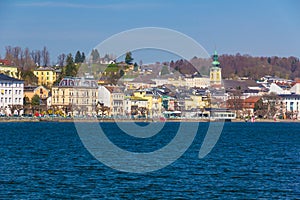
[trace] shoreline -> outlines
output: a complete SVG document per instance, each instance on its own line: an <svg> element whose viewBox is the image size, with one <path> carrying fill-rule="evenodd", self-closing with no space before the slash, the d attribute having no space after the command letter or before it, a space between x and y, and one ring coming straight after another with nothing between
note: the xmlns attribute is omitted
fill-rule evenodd
<svg viewBox="0 0 300 200"><path fill-rule="evenodd" d="M85 119L63 118L41 118L35 117L31 118L15 117L1 117L0 119L0 123L15 122L71 122L75 123L80 122L103 122L108 123L108 122L112 123L117 122L143 122L147 123L166 122L218 122L218 121L206 119L167 119L163 121L150 119L103 119L89 118ZM276 123L280 122L287 123L300 123L300 120L285 119L281 119L281 120L276 119L276 121L272 119L257 119L253 122L239 119L235 119L227 122L231 123L262 123L260 122Z"/></svg>

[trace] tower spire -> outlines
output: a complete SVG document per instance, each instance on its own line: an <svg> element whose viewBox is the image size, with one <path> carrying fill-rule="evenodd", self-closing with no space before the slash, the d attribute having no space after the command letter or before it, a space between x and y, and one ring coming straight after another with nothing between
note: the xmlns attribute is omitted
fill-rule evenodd
<svg viewBox="0 0 300 200"><path fill-rule="evenodd" d="M215 67L220 67L220 63L218 59L218 55L216 49L214 52L212 65Z"/></svg>

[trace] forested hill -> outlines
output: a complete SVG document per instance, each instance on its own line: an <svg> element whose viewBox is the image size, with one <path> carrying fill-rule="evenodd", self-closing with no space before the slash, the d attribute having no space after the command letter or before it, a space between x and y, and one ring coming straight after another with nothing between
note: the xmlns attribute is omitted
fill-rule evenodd
<svg viewBox="0 0 300 200"><path fill-rule="evenodd" d="M299 58L291 56L289 57L279 57L275 56L269 57L257 57L246 55L237 54L235 55L230 55L224 54L219 56L219 60L221 64L223 78L230 78L234 79L238 77L249 77L250 79L257 80L266 75L277 76L281 78L294 80L296 78L300 78L300 63ZM183 74L194 74L197 70L203 75L208 75L209 71L209 67L211 64L211 60L194 57L188 62L184 60L170 61L170 68L178 71Z"/></svg>
<svg viewBox="0 0 300 200"><path fill-rule="evenodd" d="M281 78L290 79L294 80L296 78L300 78L300 65L299 58L291 56L289 57L279 57L275 56L271 57L252 57L254 56L235 54L237 55L228 55L224 54L219 56L219 60L221 64L222 70L222 74L223 78L233 78L237 76L242 77L248 77L252 79L257 80L266 75L273 75L277 76Z"/></svg>

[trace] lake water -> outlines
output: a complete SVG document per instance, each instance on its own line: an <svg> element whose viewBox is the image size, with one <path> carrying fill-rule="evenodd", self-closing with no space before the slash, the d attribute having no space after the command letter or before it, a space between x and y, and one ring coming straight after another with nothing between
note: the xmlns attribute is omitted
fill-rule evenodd
<svg viewBox="0 0 300 200"><path fill-rule="evenodd" d="M95 159L84 147L77 133L73 123L39 122L41 123L0 123L0 199L76 199L80 198L95 199L167 199L171 198L184 199L206 199L210 198L233 199L273 198L293 199L300 198L300 123L225 123L221 137L212 151L203 159L198 159L198 154L209 123L199 123L199 130L193 143L181 158L172 164L160 170L152 172L139 174L121 172L110 168ZM178 123L165 123L163 131L154 137L143 139L138 139L119 133L115 123L101 123L111 141L122 148L131 151L144 152L156 150L167 144L176 134L171 132L178 127ZM139 124L143 126L148 124Z"/></svg>

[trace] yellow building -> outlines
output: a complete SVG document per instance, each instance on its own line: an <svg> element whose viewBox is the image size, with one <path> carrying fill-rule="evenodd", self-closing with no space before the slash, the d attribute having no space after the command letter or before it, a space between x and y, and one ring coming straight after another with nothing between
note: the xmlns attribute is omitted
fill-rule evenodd
<svg viewBox="0 0 300 200"><path fill-rule="evenodd" d="M209 100L207 96L195 95L191 95L190 98L186 99L185 100L185 110L197 109L201 109L208 108L209 106Z"/></svg>
<svg viewBox="0 0 300 200"><path fill-rule="evenodd" d="M142 100L146 100L147 102L147 107L146 107L148 111L151 111L152 110L153 102L153 93L149 91L150 92L143 90L139 90L133 93L133 97L130 99L135 100L139 99Z"/></svg>
<svg viewBox="0 0 300 200"><path fill-rule="evenodd" d="M40 99L44 100L48 98L50 90L49 90L43 86L25 86L24 89L24 97L27 97L30 102L32 98L36 93L40 98Z"/></svg>
<svg viewBox="0 0 300 200"><path fill-rule="evenodd" d="M53 108L57 110L61 110L63 112L67 115L69 114L74 115L91 115L96 113L95 108L98 101L98 85L95 80L91 79L69 77L62 79L58 86L52 87L52 96L51 103Z"/></svg>
<svg viewBox="0 0 300 200"><path fill-rule="evenodd" d="M0 73L2 73L11 77L18 79L20 79L20 74L18 72L18 68L13 66L10 66L0 65Z"/></svg>
<svg viewBox="0 0 300 200"><path fill-rule="evenodd" d="M33 71L34 75L38 78L38 84L41 85L45 85L51 87L56 80L57 76L55 69L54 69L50 67L39 67L39 68Z"/></svg>
<svg viewBox="0 0 300 200"><path fill-rule="evenodd" d="M213 86L221 86L222 82L222 78L221 71L220 62L218 60L218 55L216 51L215 52L213 56L212 68L211 66L210 70L210 85Z"/></svg>

